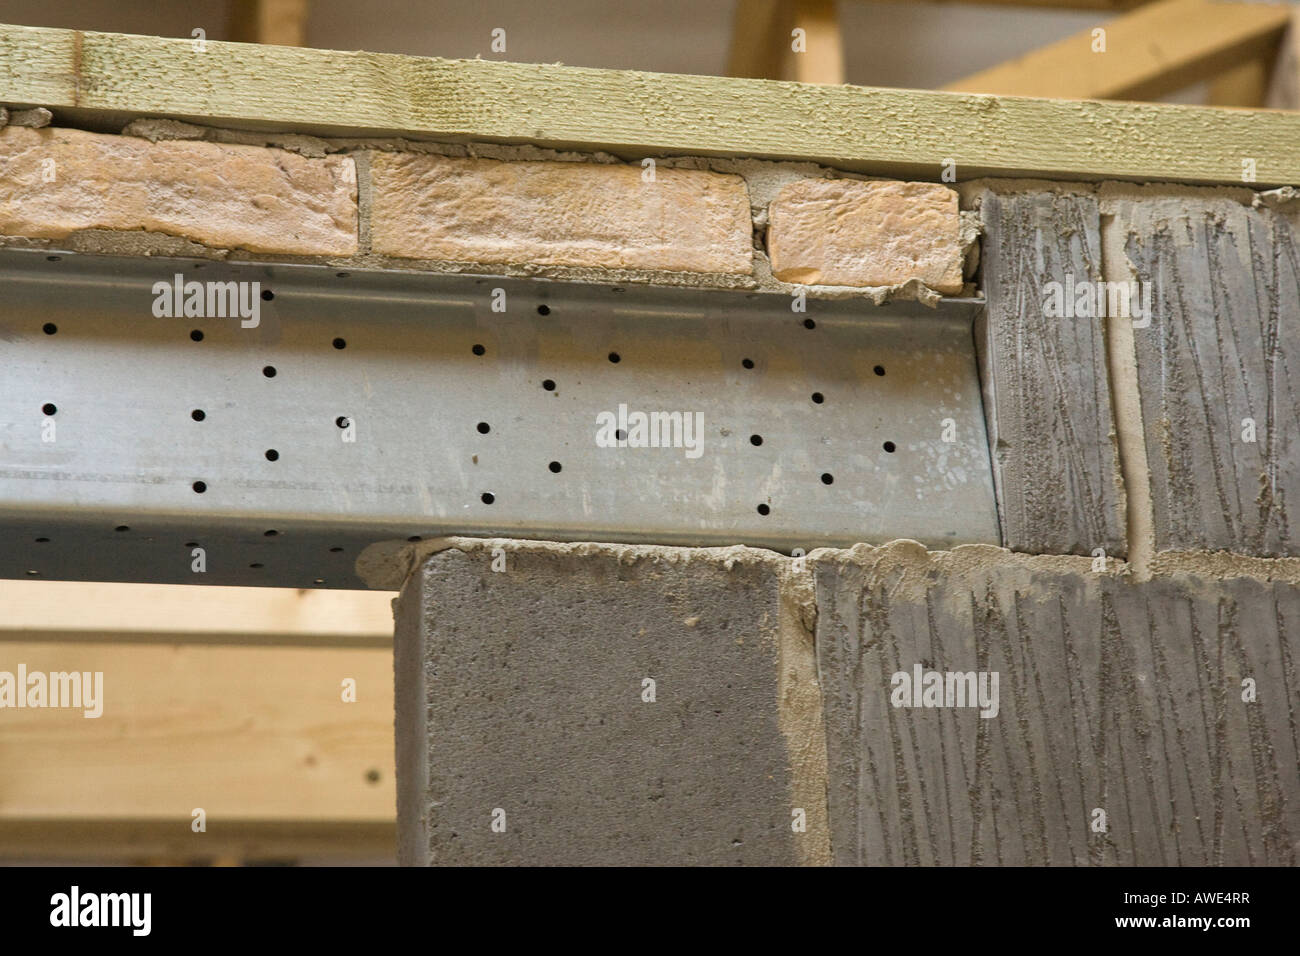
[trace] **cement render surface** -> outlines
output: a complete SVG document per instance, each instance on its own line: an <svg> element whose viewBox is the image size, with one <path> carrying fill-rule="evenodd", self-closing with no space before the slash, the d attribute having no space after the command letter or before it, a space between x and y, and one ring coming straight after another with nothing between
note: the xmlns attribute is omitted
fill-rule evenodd
<svg viewBox="0 0 1300 956"><path fill-rule="evenodd" d="M1300 552L1290 521L1290 501L1300 493L1300 247L1295 203L1259 201L1245 190L1138 189L1107 186L1102 191L1104 209L1113 220L1115 244L1126 258L1135 279L1150 286L1154 312L1150 326L1133 330L1151 494L1155 550L1225 550L1263 556L1292 556Z"/></svg>
<svg viewBox="0 0 1300 956"><path fill-rule="evenodd" d="M1073 192L1058 184L1056 188L1007 190L995 183L975 194L985 229L981 263L987 306L985 317L976 324L976 345L980 355L986 414L1004 546L1029 553L1090 555L1100 547L1107 555L1126 556L1125 494L1115 439L1103 319L1048 315L1045 309L1050 283L1085 285L1102 279L1100 231L1097 202L1090 189Z"/></svg>
<svg viewBox="0 0 1300 956"><path fill-rule="evenodd" d="M826 716L833 857L836 864L937 865L1295 865L1300 834L1300 768L1295 719L1300 593L1289 568L1271 581L1254 573L1218 579L1204 569L1226 570L1220 557L1184 555L1179 569L1157 569L1151 580L1138 582L1116 563L1096 573L1087 559L1053 562L1011 555L984 562L897 542L879 550L863 547L817 563L817 649ZM892 676L919 665L926 671L999 673L999 710L987 719L974 708L894 706Z"/></svg>

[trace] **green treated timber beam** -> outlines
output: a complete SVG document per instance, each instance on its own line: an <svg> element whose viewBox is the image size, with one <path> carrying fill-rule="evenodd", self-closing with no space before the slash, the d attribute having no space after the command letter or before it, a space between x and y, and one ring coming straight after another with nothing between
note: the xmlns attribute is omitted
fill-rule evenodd
<svg viewBox="0 0 1300 956"><path fill-rule="evenodd" d="M50 107L60 122L111 131L136 116L169 117L202 124L257 130L275 129L338 136L403 136L415 139L528 143L561 149L604 150L627 159L673 155L741 156L810 161L864 173L936 180L951 161L960 180L986 175L1066 179L1242 184L1243 169L1254 168L1256 186L1300 185L1300 113L1135 103L1055 100L608 70L477 60L453 60L0 25L0 104Z"/></svg>

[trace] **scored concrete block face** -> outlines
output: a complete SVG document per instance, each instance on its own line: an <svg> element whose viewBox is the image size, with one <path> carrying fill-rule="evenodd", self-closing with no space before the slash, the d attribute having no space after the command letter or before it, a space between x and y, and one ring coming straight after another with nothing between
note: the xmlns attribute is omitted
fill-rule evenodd
<svg viewBox="0 0 1300 956"><path fill-rule="evenodd" d="M516 162L431 155L377 152L370 158L373 190L372 239L374 253L395 257L498 264L525 264L702 273L749 274L752 270L752 222L747 188L741 176L660 166L649 180L640 166L571 162Z"/></svg>
<svg viewBox="0 0 1300 956"><path fill-rule="evenodd" d="M518 550L448 550L431 556L410 579L399 601L396 655L399 855L404 864L788 864L826 862L829 852L825 814L824 739L810 633L783 604L773 560L752 549L669 549L581 545L528 545Z"/></svg>
<svg viewBox="0 0 1300 956"><path fill-rule="evenodd" d="M11 126L0 130L0 234L59 240L79 231L92 229L143 230L191 239L210 246L266 253L314 255L354 255L358 250L358 209L354 160L339 155L314 160L280 149L201 142L152 142L136 137L98 134L72 129L30 129Z"/></svg>
<svg viewBox="0 0 1300 956"><path fill-rule="evenodd" d="M1138 286L1152 300L1153 316L1149 325L1135 324L1133 332L1154 518L1155 545L1158 550L1228 550L1264 556L1300 555L1288 504L1300 496L1300 203L1291 203L1292 212L1245 205L1229 190L1181 190L1169 196L1113 188L1117 247L1124 250Z"/></svg>
<svg viewBox="0 0 1300 956"><path fill-rule="evenodd" d="M948 187L927 183L822 179L804 179L785 185L769 207L768 249L774 277L784 282L862 287L888 287L916 279L938 292L953 294L963 291L963 256L957 194Z"/></svg>
<svg viewBox="0 0 1300 956"><path fill-rule="evenodd" d="M817 561L819 671L825 696L833 857L836 864L975 865L1295 865L1300 834L1300 774L1292 714L1300 649L1300 591L1294 583L1182 570L1136 584L1125 575L1092 571L1089 558L1019 556L983 545L931 553L905 541L875 550L861 545L838 560Z"/></svg>
<svg viewBox="0 0 1300 956"><path fill-rule="evenodd" d="M1104 319L1077 304L1089 302L1102 277L1098 205L1092 194L1056 190L985 191L979 196L984 235L981 257L987 309L976 330L995 483L1005 547L1030 553L1091 555L1099 547L1112 556L1126 556L1125 495L1120 471L1109 385Z"/></svg>

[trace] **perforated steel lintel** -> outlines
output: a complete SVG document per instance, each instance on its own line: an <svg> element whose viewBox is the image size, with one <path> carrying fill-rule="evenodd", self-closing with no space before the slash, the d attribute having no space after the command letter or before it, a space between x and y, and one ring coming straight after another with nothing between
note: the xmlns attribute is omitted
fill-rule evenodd
<svg viewBox="0 0 1300 956"><path fill-rule="evenodd" d="M384 539L452 534L707 545L742 543L788 551L909 537L934 547L999 540L971 327L978 304L947 299L938 306L809 300L799 313L785 296L398 272L345 273L319 266L89 256L46 250L0 251L0 576L309 587L362 587L352 565L363 546ZM160 288L184 283L258 283L257 317L159 317ZM670 447L640 447L639 412L653 418ZM603 446L611 421L626 437ZM195 572L194 548L203 548L204 573Z"/></svg>

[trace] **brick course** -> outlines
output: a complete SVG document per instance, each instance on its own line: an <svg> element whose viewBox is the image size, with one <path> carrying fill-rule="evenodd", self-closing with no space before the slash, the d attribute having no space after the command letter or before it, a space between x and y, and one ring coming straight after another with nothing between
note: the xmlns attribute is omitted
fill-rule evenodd
<svg viewBox="0 0 1300 956"><path fill-rule="evenodd" d="M774 276L784 282L866 287L894 286L916 278L939 293L954 294L962 291L962 247L957 193L942 184L822 179L807 179L785 185L769 208L768 248Z"/></svg>
<svg viewBox="0 0 1300 956"><path fill-rule="evenodd" d="M35 129L8 127L0 130L0 234L57 240L86 229L144 230L187 238L210 246L280 254L334 256L354 255L358 250L358 216L354 160L340 155L315 160L281 149L188 141L150 142L144 139L59 128Z"/></svg>
<svg viewBox="0 0 1300 956"><path fill-rule="evenodd" d="M660 167L651 182L644 181L642 167L568 162L519 162L400 153L375 153L371 161L374 202L372 221L373 251L395 257L501 264L522 264L748 275L752 270L752 230L748 191L741 176Z"/></svg>

